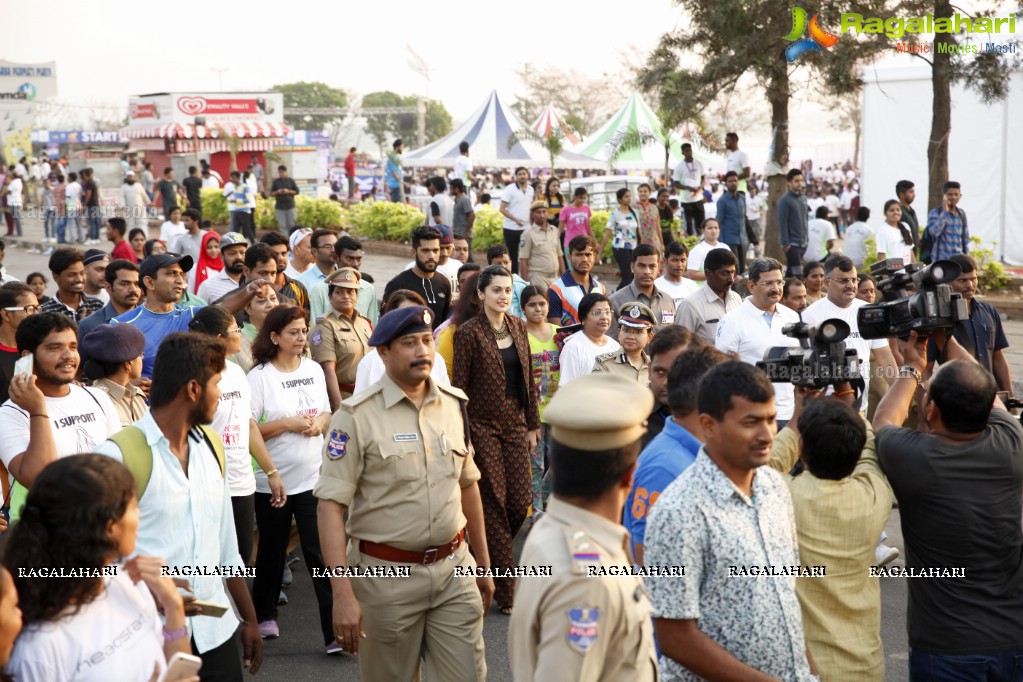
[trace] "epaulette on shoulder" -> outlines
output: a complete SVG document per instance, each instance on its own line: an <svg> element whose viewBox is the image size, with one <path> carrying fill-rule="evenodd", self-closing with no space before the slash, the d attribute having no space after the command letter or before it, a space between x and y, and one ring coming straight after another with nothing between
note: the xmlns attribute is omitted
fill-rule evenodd
<svg viewBox="0 0 1023 682"><path fill-rule="evenodd" d="M617 359L618 351L608 351L610 352L603 353L599 355L595 358L595 363L602 363L609 360L614 361Z"/></svg>
<svg viewBox="0 0 1023 682"><path fill-rule="evenodd" d="M603 552L598 543L589 535L585 529L579 526L570 527L564 529L566 543L572 563L572 570L574 574L581 575L587 574L587 566L601 566Z"/></svg>
<svg viewBox="0 0 1023 682"><path fill-rule="evenodd" d="M462 389L448 384L448 385L437 383L438 389L449 394L462 401L468 401L468 397Z"/></svg>
<svg viewBox="0 0 1023 682"><path fill-rule="evenodd" d="M380 382L375 382L366 389L342 401L341 406L342 409L346 408L350 411L354 408L371 398L381 391L383 387Z"/></svg>

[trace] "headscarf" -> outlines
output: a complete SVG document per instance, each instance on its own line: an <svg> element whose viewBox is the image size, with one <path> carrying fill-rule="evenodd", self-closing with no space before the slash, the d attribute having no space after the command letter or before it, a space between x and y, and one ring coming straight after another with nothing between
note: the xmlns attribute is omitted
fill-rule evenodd
<svg viewBox="0 0 1023 682"><path fill-rule="evenodd" d="M211 240L220 241L220 235L213 231L208 231L203 237L197 265L194 286L195 288L193 293L197 293L199 286L216 271L220 271L225 267L219 252L215 259L211 259L207 253L207 246Z"/></svg>

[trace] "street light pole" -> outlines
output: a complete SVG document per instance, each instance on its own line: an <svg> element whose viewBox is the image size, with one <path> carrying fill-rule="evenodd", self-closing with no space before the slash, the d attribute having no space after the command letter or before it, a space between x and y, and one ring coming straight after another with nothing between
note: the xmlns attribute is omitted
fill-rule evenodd
<svg viewBox="0 0 1023 682"><path fill-rule="evenodd" d="M212 68L211 66L210 70L216 72L218 75L218 91L223 92L223 85L222 81L223 73L229 70L229 67L219 68Z"/></svg>

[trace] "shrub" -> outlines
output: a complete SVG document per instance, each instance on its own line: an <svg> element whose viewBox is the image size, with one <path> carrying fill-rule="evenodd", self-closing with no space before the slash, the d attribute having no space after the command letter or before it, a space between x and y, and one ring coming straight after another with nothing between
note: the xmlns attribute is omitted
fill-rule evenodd
<svg viewBox="0 0 1023 682"><path fill-rule="evenodd" d="M297 223L312 228L330 228L337 229L342 224L340 204L328 199L316 199L300 195L295 197L296 203ZM208 188L201 191L203 217L215 224L224 224L229 222L229 205L221 190ZM268 230L277 229L275 210L275 200L257 195L254 217L257 230Z"/></svg>
<svg viewBox="0 0 1023 682"><path fill-rule="evenodd" d="M499 210L490 206L483 206L475 214L475 219L473 229L473 250L484 251L495 244L504 244L503 233L503 223L504 217Z"/></svg>
<svg viewBox="0 0 1023 682"><path fill-rule="evenodd" d="M1012 279L1002 263L996 260L993 247L997 246L997 242L991 242L991 248L981 248L982 241L979 237L975 236L970 238L970 254L977 261L979 286L980 292L990 291L1000 289L1009 285Z"/></svg>
<svg viewBox="0 0 1023 682"><path fill-rule="evenodd" d="M341 210L340 223L341 227L356 236L365 238L384 239L399 242L408 242L414 229L423 224L424 214L414 206L390 202L377 201L372 203L360 202Z"/></svg>

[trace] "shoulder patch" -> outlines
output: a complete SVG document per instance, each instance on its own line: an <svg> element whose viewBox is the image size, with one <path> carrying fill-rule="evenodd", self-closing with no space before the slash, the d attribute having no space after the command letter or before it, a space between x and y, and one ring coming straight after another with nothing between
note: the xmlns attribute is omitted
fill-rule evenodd
<svg viewBox="0 0 1023 682"><path fill-rule="evenodd" d="M579 653L585 654L596 641L599 631L599 609L582 607L570 609L566 614L569 620L569 626L566 638L570 647Z"/></svg>
<svg viewBox="0 0 1023 682"><path fill-rule="evenodd" d="M315 330L310 337L310 341L311 345L315 346L319 346L322 341L322 332L319 330Z"/></svg>
<svg viewBox="0 0 1023 682"><path fill-rule="evenodd" d="M346 454L347 443L350 437L347 433L337 429L331 431L325 452L329 460L334 461L342 459Z"/></svg>
<svg viewBox="0 0 1023 682"><path fill-rule="evenodd" d="M519 247L522 248L524 248L526 244L526 240L525 238L521 238L519 243Z"/></svg>

